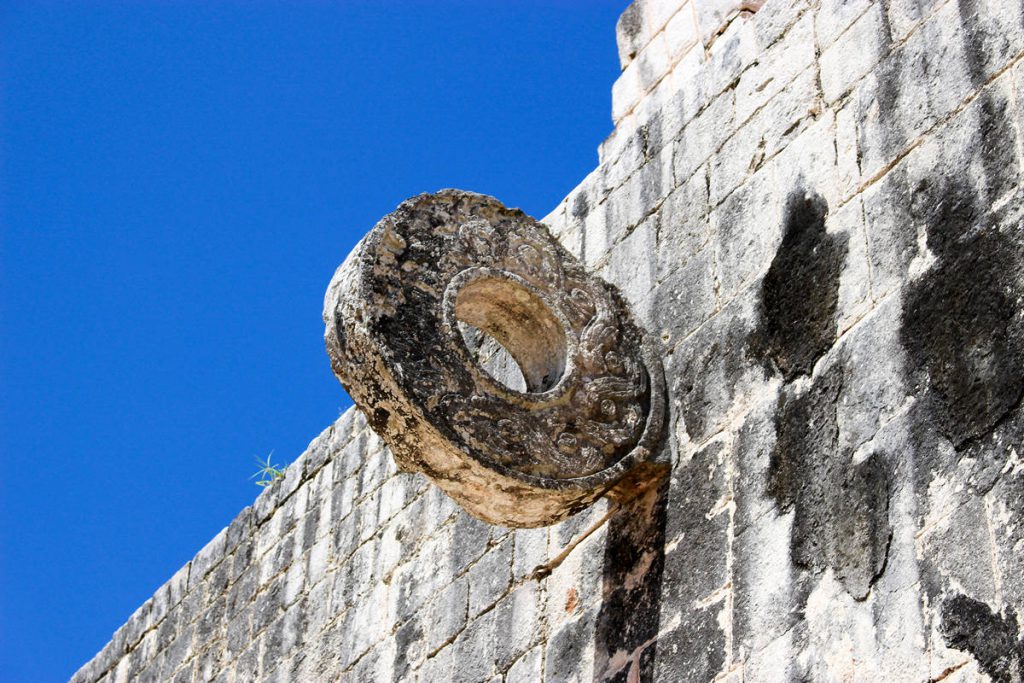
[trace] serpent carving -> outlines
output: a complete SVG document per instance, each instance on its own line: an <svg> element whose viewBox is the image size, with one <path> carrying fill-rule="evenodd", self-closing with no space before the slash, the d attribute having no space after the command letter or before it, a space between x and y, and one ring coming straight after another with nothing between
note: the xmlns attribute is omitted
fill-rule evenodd
<svg viewBox="0 0 1024 683"><path fill-rule="evenodd" d="M590 273L535 220L486 196L453 189L408 199L369 232L335 273L324 300L325 340L335 374L391 450L401 469L425 473L471 514L492 523L518 527L549 525L587 506L651 456L663 428L664 382L660 360L630 316L624 300L613 287ZM516 390L492 376L479 361L475 345L466 341L474 327L499 342L520 368L525 390Z"/></svg>

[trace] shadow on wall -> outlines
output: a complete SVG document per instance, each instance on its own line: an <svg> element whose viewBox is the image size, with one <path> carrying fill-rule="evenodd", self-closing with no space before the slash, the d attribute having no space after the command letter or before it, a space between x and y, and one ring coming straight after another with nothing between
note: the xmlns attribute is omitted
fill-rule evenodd
<svg viewBox="0 0 1024 683"><path fill-rule="evenodd" d="M597 619L595 641L595 681L623 682L636 681L647 683L657 680L654 675L662 601L663 576L665 564L666 527L669 480L664 477L658 485L651 486L641 495L624 505L610 521L606 537L602 586L603 599Z"/></svg>

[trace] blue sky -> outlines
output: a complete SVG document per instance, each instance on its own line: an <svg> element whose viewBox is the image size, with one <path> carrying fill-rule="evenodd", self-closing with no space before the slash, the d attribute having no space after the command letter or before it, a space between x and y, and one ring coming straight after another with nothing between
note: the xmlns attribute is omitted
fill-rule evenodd
<svg viewBox="0 0 1024 683"><path fill-rule="evenodd" d="M321 300L331 274L361 235L405 197L450 186L485 192L540 218L596 165L596 146L610 131L610 88L618 71L613 28L626 0L559 0L257 3L163 2L0 3L0 553L0 682L65 681L144 600L259 493L251 478L257 455L288 463L351 402L332 375L322 343Z"/></svg>

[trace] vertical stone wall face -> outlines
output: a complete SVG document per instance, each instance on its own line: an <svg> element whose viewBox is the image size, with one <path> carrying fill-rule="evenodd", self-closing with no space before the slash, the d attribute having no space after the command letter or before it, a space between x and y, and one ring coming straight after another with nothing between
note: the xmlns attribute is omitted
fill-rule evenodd
<svg viewBox="0 0 1024 683"><path fill-rule="evenodd" d="M1024 231L1024 8L1019 1L949 0L711 2L638 1L628 7L617 29L624 71L613 92L615 131L601 147L601 164L544 220L568 248L623 291L639 318L663 344L670 402L669 479L622 507L604 502L554 527L522 531L489 526L468 516L418 475L401 474L362 418L351 411L316 439L298 461L136 613L74 681L538 681L1021 680L1024 671Z"/></svg>

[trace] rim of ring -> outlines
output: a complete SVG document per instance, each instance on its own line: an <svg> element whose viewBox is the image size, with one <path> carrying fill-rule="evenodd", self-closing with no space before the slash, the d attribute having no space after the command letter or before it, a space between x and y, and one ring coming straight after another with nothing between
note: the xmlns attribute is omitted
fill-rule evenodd
<svg viewBox="0 0 1024 683"><path fill-rule="evenodd" d="M575 360L578 349L578 341L564 313L548 296L534 285L515 273L490 267L471 267L461 271L450 280L442 299L443 316L447 335L455 344L458 354L478 383L484 385L489 392L507 401L525 405L531 408L549 406L565 396L578 377L577 365ZM473 357L459 329L455 308L456 297L461 289L470 283L485 279L496 279L509 281L525 289L544 304L561 327L566 340L566 351L565 366L559 380L549 389L543 392L518 391L507 386L488 373Z"/></svg>

